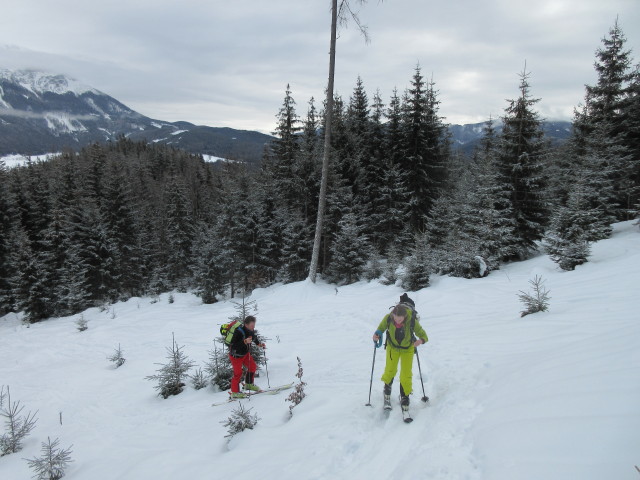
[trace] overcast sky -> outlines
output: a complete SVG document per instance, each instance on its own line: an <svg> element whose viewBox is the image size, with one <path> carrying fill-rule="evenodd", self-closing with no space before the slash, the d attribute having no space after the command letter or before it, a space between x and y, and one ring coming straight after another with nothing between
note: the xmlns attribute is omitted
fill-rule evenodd
<svg viewBox="0 0 640 480"><path fill-rule="evenodd" d="M71 76L118 99L141 114L157 119L271 132L284 97L286 85L290 85L299 116L305 116L309 99L313 96L321 107L327 80L331 0L55 0L0 0L0 67L43 69ZM584 99L584 85L595 83L594 54L618 16L636 63L640 62L640 0L384 0L370 0L363 6L351 0L369 31L371 41L367 45L353 23L340 31L337 48L336 91L348 102L359 74L371 98L378 88L386 104L395 86L401 94L407 87L418 63L425 77L432 78L440 93L441 113L448 123L473 123L502 115L507 99L518 97L519 74L525 66L530 73L531 94L541 99L537 110L547 119L570 119L574 107Z"/></svg>

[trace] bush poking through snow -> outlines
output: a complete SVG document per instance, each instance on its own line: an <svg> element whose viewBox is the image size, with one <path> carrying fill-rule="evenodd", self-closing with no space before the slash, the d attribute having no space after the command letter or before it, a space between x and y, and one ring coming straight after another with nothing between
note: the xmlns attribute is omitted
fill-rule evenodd
<svg viewBox="0 0 640 480"><path fill-rule="evenodd" d="M532 294L521 291L518 296L527 309L521 312L521 317L534 313L548 311L550 297L549 296L549 291L544 287L542 277L536 275L534 279L529 281L533 288L533 292Z"/></svg>
<svg viewBox="0 0 640 480"><path fill-rule="evenodd" d="M3 386L0 390L0 416L5 417L5 432L0 437L0 457L6 455L20 451L22 448L22 442L27 435L33 430L37 421L34 414L30 412L25 416L20 416L25 406L21 406L19 401L13 403L11 399L9 387L5 390Z"/></svg>
<svg viewBox="0 0 640 480"><path fill-rule="evenodd" d="M199 390L207 387L209 380L205 375L202 370L202 368L198 368L195 373L195 374L191 376L194 389Z"/></svg>
<svg viewBox="0 0 640 480"><path fill-rule="evenodd" d="M295 387L294 391L290 394L286 400L292 403L289 407L290 415L293 415L293 408L299 404L306 396L304 389L306 382L302 381L303 371L300 358L297 356L298 367L298 371L296 377L299 379L299 383Z"/></svg>
<svg viewBox="0 0 640 480"><path fill-rule="evenodd" d="M62 478L68 465L72 461L70 457L72 447L62 450L58 448L59 443L59 439L55 439L52 443L48 436L47 443L42 442L42 456L39 458L27 459L29 466L36 474L34 477L38 480L58 480Z"/></svg>
<svg viewBox="0 0 640 480"><path fill-rule="evenodd" d="M88 321L83 317L85 316L81 314L81 315L76 322L77 329L81 332L84 331L88 329Z"/></svg>
<svg viewBox="0 0 640 480"><path fill-rule="evenodd" d="M123 352L121 348L120 343L116 349L115 349L113 354L109 357L108 356L108 360L115 364L115 368L118 368L124 364L126 360L123 356Z"/></svg>
<svg viewBox="0 0 640 480"><path fill-rule="evenodd" d="M188 371L194 366L193 362L189 360L183 352L182 347L178 346L175 340L175 337L172 333L173 342L172 347L167 349L168 354L167 358L170 362L161 366L157 374L146 377L149 380L153 380L158 382L156 389L159 390L159 394L164 398L181 393L185 385L184 380L188 375Z"/></svg>
<svg viewBox="0 0 640 480"><path fill-rule="evenodd" d="M245 410L243 404L239 402L238 408L232 411L231 416L227 418L227 420L221 423L227 428L228 434L224 437L230 437L247 429L253 429L260 419L257 416L257 414L251 414L251 409Z"/></svg>

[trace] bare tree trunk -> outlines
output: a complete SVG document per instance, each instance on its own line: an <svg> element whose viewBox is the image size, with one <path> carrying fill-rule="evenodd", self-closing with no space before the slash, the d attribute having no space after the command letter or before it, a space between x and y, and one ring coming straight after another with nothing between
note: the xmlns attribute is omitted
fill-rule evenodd
<svg viewBox="0 0 640 480"><path fill-rule="evenodd" d="M325 117L324 147L322 171L316 227L312 257L309 274L309 279L315 283L316 279L319 260L320 249L325 211L327 186L329 169L329 162L331 146L331 130L333 111L334 81L335 67L336 38L337 22L337 0L332 0L332 13L329 74L327 93Z"/></svg>

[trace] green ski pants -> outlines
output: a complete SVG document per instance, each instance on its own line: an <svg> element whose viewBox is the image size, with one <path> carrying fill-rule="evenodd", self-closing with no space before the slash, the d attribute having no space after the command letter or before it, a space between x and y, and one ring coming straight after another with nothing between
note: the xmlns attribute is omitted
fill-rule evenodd
<svg viewBox="0 0 640 480"><path fill-rule="evenodd" d="M386 351L386 363L384 372L381 378L385 384L389 384L395 377L398 370L398 363L400 363L400 383L406 395L409 395L412 391L412 370L414 353L415 347L411 346L407 349L397 349L387 344Z"/></svg>

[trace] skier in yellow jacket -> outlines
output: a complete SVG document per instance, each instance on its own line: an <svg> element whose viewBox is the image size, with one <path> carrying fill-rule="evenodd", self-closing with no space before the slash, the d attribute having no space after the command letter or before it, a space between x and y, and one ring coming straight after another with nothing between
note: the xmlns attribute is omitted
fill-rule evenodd
<svg viewBox="0 0 640 480"><path fill-rule="evenodd" d="M409 404L409 396L412 392L412 374L413 358L416 347L429 341L427 335L420 323L419 318L414 309L415 305L405 292L400 298L401 302L388 314L384 316L373 336L374 341L378 347L382 345L382 335L386 330L386 363L384 372L381 379L384 383L384 408L391 408L390 399L392 384L398 370L398 363L400 363L400 402L403 410L408 410Z"/></svg>

